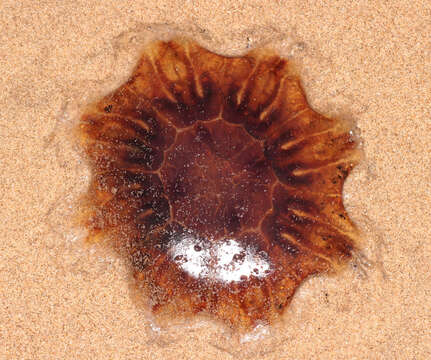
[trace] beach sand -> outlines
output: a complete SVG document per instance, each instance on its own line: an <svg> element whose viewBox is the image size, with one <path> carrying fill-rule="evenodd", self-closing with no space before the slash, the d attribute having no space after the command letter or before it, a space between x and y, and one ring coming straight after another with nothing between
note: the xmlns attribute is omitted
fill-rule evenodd
<svg viewBox="0 0 431 360"><path fill-rule="evenodd" d="M426 1L345 1L329 2L279 1L151 1L131 2L109 1L20 1L3 0L0 6L0 200L0 359L392 359L431 359L431 182L431 4ZM182 34L221 54L236 55L258 46L272 47L291 60L300 73L305 91L312 107L325 115L342 117L352 122L361 140L365 159L349 177L344 190L346 208L363 234L363 247L351 265L340 275L313 277L301 286L279 324L238 337L214 321L204 319L158 328L144 311L138 309L131 295L129 269L121 259L99 246L84 244L85 232L73 225L74 210L89 181L89 170L71 133L78 120L81 106L114 89L125 80L135 65L141 46L152 39L164 38Z"/></svg>

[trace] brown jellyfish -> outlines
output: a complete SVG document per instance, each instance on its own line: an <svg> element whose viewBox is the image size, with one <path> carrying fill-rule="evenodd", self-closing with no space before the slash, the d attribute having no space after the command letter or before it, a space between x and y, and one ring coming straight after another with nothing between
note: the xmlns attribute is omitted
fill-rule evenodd
<svg viewBox="0 0 431 360"><path fill-rule="evenodd" d="M129 261L140 293L154 313L187 316L202 312L213 316L236 328L249 329L258 324L273 322L286 308L299 285L310 275L338 270L350 257L357 243L357 231L342 205L343 182L359 159L357 145L345 122L320 115L309 106L297 76L293 73L288 61L264 50L254 50L240 57L226 57L211 52L188 40L177 40L166 42L155 42L146 47L139 62L128 81L110 94L87 108L80 121L80 135L93 173L85 204L85 223L91 239L107 237L114 248Z"/></svg>

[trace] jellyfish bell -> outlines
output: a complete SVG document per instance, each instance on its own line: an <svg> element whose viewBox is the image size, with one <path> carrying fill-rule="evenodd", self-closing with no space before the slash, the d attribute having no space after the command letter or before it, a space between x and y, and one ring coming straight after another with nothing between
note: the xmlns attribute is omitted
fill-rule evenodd
<svg viewBox="0 0 431 360"><path fill-rule="evenodd" d="M130 265L140 290L154 313L166 312L173 316L203 313L223 321L232 327L245 329L275 321L286 308L299 285L310 275L337 270L350 258L357 243L357 230L343 207L342 190L344 181L359 159L357 144L346 124L338 119L331 119L317 113L308 105L298 77L291 72L289 62L272 53L256 50L239 57L225 57L206 50L191 40L179 39L167 42L159 41L147 45L137 66L126 83L88 108L81 118L80 134L92 173L85 222L90 238L117 234L114 246Z"/></svg>

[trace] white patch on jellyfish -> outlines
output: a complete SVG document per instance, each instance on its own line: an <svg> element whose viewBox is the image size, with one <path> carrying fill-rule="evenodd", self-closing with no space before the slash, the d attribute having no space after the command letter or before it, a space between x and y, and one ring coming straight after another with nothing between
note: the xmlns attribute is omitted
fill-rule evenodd
<svg viewBox="0 0 431 360"><path fill-rule="evenodd" d="M169 253L173 260L187 273L196 278L209 276L209 268L207 265L210 260L211 255L208 249L203 249L201 241L191 236L183 236L181 240L177 242L170 248Z"/></svg>
<svg viewBox="0 0 431 360"><path fill-rule="evenodd" d="M220 281L226 282L239 281L246 279L252 275L256 277L264 277L270 269L270 265L267 259L262 256L262 253L257 254L254 248L250 247L244 248L236 240L231 239L216 245L215 248L215 253L217 261L215 278Z"/></svg>
<svg viewBox="0 0 431 360"><path fill-rule="evenodd" d="M180 266L183 271L196 278L214 280L227 283L247 280L251 276L261 278L267 276L270 271L271 266L265 253L261 252L257 253L253 247L243 247L238 241L231 239L227 239L213 243L209 241L196 238L192 234L184 236L173 244L169 251L170 257Z"/></svg>

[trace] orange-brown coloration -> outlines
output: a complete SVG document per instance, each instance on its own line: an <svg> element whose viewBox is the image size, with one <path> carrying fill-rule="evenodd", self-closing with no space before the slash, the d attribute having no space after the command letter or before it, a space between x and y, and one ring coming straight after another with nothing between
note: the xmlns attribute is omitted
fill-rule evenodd
<svg viewBox="0 0 431 360"><path fill-rule="evenodd" d="M357 146L345 123L318 114L308 105L298 78L290 70L286 60L264 51L253 51L241 57L225 57L209 52L187 39L168 42L156 42L147 47L130 79L118 89L87 109L81 120L80 132L93 174L87 197L86 225L92 238L109 234L115 248L130 261L138 286L154 312L189 315L201 312L211 314L237 328L249 328L259 323L270 323L282 312L303 280L312 274L336 270L349 259L356 244L356 231L343 206L342 189L345 178L358 160Z"/></svg>

